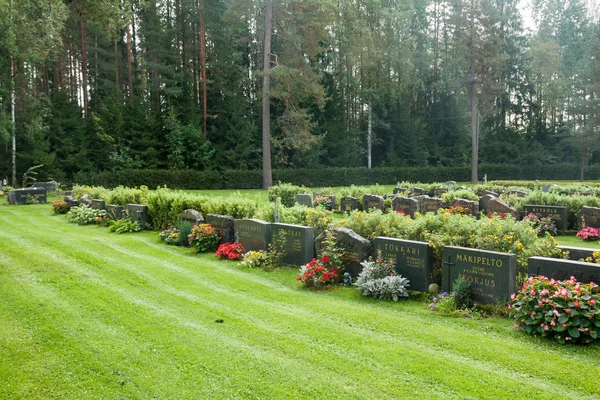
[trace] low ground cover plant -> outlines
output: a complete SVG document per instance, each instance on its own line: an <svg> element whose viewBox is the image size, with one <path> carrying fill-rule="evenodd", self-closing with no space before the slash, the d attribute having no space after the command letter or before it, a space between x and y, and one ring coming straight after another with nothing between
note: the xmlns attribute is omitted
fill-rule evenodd
<svg viewBox="0 0 600 400"><path fill-rule="evenodd" d="M398 301L402 298L408 297L407 287L409 286L409 280L395 273L393 262L389 260L377 259L362 262L363 269L357 278L356 285L361 295L378 299Z"/></svg>
<svg viewBox="0 0 600 400"><path fill-rule="evenodd" d="M219 244L220 238L215 228L207 223L193 226L189 235L189 243L191 247L195 248L197 253L213 252L217 249Z"/></svg>
<svg viewBox="0 0 600 400"><path fill-rule="evenodd" d="M92 224L96 222L96 218L106 216L106 211L93 208L84 204L79 206L73 207L67 212L66 216L68 221L75 224L80 225L87 225Z"/></svg>
<svg viewBox="0 0 600 400"><path fill-rule="evenodd" d="M576 235L576 237L582 240L587 241L596 241L600 239L600 230L596 228L592 227L583 227Z"/></svg>
<svg viewBox="0 0 600 400"><path fill-rule="evenodd" d="M219 259L236 260L240 260L246 252L242 244L237 242L230 243L224 243L220 245L214 255Z"/></svg>
<svg viewBox="0 0 600 400"><path fill-rule="evenodd" d="M142 230L140 224L136 221L132 221L126 218L114 221L110 224L108 228L110 232L121 234L138 232Z"/></svg>
<svg viewBox="0 0 600 400"><path fill-rule="evenodd" d="M461 277L458 277L453 283L452 288L452 292L443 292L432 297L432 301L428 306L430 310L446 316L459 317L478 319L482 319L482 314L478 308L478 304L472 299L472 291L468 282Z"/></svg>
<svg viewBox="0 0 600 400"><path fill-rule="evenodd" d="M515 328L530 334L551 338L561 343L588 344L598 339L598 332L600 328L600 309L597 304L600 300L600 287L593 282L588 284L578 282L573 276L569 280L559 281L540 276L528 278L518 293L512 295L512 301L509 307L511 316L515 321Z"/></svg>

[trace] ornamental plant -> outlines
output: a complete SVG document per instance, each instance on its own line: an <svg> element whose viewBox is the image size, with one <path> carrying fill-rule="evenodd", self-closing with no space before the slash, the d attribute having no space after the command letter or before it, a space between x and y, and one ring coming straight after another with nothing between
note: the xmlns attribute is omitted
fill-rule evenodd
<svg viewBox="0 0 600 400"><path fill-rule="evenodd" d="M470 215L472 214L471 210L467 207L457 206L452 207L448 208L448 213L452 214L465 215Z"/></svg>
<svg viewBox="0 0 600 400"><path fill-rule="evenodd" d="M141 225L136 221L132 221L128 219L120 219L110 224L109 228L109 232L112 232L120 234L128 233L132 233L141 231Z"/></svg>
<svg viewBox="0 0 600 400"><path fill-rule="evenodd" d="M555 221L548 217L542 217L534 213L531 213L523 218L523 221L531 223L536 231L538 236L545 236L546 232L553 236L557 235L557 230L556 226Z"/></svg>
<svg viewBox="0 0 600 400"><path fill-rule="evenodd" d="M585 227L579 231L576 235L576 237L585 241L595 241L600 239L600 230L596 228L590 227Z"/></svg>
<svg viewBox="0 0 600 400"><path fill-rule="evenodd" d="M327 196L317 195L313 201L313 206L315 207L319 207L328 210L332 210L333 206L332 200L331 198Z"/></svg>
<svg viewBox="0 0 600 400"><path fill-rule="evenodd" d="M210 225L209 223L197 225L192 227L191 232L188 237L190 246L195 247L197 253L212 252L216 250L219 244L220 238L215 228Z"/></svg>
<svg viewBox="0 0 600 400"><path fill-rule="evenodd" d="M244 254L243 258L242 265L251 268L258 268L262 267L266 264L268 259L267 252L260 250L256 251L249 251Z"/></svg>
<svg viewBox="0 0 600 400"><path fill-rule="evenodd" d="M60 214L64 214L68 213L69 209L69 205L65 202L62 200L57 200L52 202L53 212L53 213L58 215Z"/></svg>
<svg viewBox="0 0 600 400"><path fill-rule="evenodd" d="M246 252L242 244L237 242L231 243L224 243L220 245L215 253L215 256L220 259L237 260L241 259Z"/></svg>
<svg viewBox="0 0 600 400"><path fill-rule="evenodd" d="M168 245L179 245L180 243L180 233L179 229L173 226L172 223L169 223L168 227L159 233L159 238Z"/></svg>
<svg viewBox="0 0 600 400"><path fill-rule="evenodd" d="M585 259L581 259L578 261L581 261L591 263L600 264L600 251L596 251L594 252L593 252L591 257L586 257Z"/></svg>
<svg viewBox="0 0 600 400"><path fill-rule="evenodd" d="M453 282L451 293L445 292L433 297L432 301L429 305L430 310L446 316L459 317L478 319L482 319L482 314L477 308L477 303L472 298L472 290L469 283L460 276Z"/></svg>
<svg viewBox="0 0 600 400"><path fill-rule="evenodd" d="M374 261L373 260L361 262L363 269L359 275L356 284L361 295L371 297L378 299L397 301L404 297L408 297L407 287L409 286L409 280L400 276L395 274L393 262L389 260L384 260L380 258Z"/></svg>
<svg viewBox="0 0 600 400"><path fill-rule="evenodd" d="M554 339L561 343L588 344L597 340L600 327L600 309L597 304L600 300L600 287L591 281L589 284L577 282L573 276L568 280L558 281L541 276L536 276L528 279L519 292L511 296L512 300L508 307L511 316L515 321L515 328L533 335L539 335Z"/></svg>
<svg viewBox="0 0 600 400"><path fill-rule="evenodd" d="M339 275L339 269L331 265L331 260L327 255L323 255L318 259L314 258L300 269L300 275L295 279L302 283L305 288L323 289L337 284Z"/></svg>
<svg viewBox="0 0 600 400"><path fill-rule="evenodd" d="M92 208L86 205L82 205L80 206L71 208L66 215L68 221L80 225L87 225L95 223L95 218L106 216L106 211Z"/></svg>

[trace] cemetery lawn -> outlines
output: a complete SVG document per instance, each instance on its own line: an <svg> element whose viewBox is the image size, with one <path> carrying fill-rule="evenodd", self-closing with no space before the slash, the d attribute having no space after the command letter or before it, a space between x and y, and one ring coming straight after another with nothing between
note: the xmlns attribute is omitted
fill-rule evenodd
<svg viewBox="0 0 600 400"><path fill-rule="evenodd" d="M573 235L560 235L555 237L557 243L562 246L568 246L585 248L594 249L600 251L600 241L584 241L580 239Z"/></svg>
<svg viewBox="0 0 600 400"><path fill-rule="evenodd" d="M160 244L156 231L121 236L95 226L80 227L67 223L63 216L52 216L50 204L30 206L0 206L0 399L174 398L183 399L261 398L266 399L381 399L404 398L537 399L560 398L583 399L600 398L600 346L578 347L561 345L512 330L512 321L498 318L477 321L437 316L426 309L424 301L381 302L360 297L353 287L320 293L300 289L294 279L298 270L290 268L271 272L245 269L239 263L219 261L211 255L192 255L190 250Z"/></svg>

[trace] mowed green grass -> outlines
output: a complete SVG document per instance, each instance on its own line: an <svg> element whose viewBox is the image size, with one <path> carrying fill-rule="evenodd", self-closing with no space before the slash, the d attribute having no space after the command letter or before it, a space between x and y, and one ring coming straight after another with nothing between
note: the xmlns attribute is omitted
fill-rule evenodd
<svg viewBox="0 0 600 400"><path fill-rule="evenodd" d="M113 234L96 226L80 227L67 223L64 217L50 215L50 205L0 206L0 399L341 399L447 398L452 399L600 399L600 346L578 347L561 345L514 331L510 320L496 319L477 321L441 317L426 310L422 302L411 300L393 303L361 298L353 287L319 293L300 289L295 281L296 269L284 269L270 273L246 269L238 263L218 261L211 255L194 256L189 250L162 245L154 232L126 235Z"/></svg>

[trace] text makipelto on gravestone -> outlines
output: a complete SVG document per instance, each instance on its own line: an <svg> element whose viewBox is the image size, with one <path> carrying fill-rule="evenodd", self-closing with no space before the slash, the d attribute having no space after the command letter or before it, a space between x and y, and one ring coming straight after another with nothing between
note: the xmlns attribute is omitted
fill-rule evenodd
<svg viewBox="0 0 600 400"><path fill-rule="evenodd" d="M234 219L235 241L241 243L246 251L256 251L260 250L267 251L268 247L271 242L271 223L253 219Z"/></svg>
<svg viewBox="0 0 600 400"><path fill-rule="evenodd" d="M482 304L508 301L511 294L515 292L516 286L516 255L513 254L479 250L450 246L444 246L443 251L442 278L442 289L447 292L451 292L453 283L460 276L470 284L473 294L473 299Z"/></svg>
<svg viewBox="0 0 600 400"><path fill-rule="evenodd" d="M398 274L408 279L410 283L410 289L413 290L425 292L433 281L433 250L426 242L422 242L382 237L375 237L374 244L376 257L380 257L386 260L392 260L395 265L395 269Z"/></svg>
<svg viewBox="0 0 600 400"><path fill-rule="evenodd" d="M286 224L274 223L271 228L273 242L281 241L283 254L282 262L286 264L297 265L303 265L311 261L314 256L314 229L310 227Z"/></svg>
<svg viewBox="0 0 600 400"><path fill-rule="evenodd" d="M535 214L541 217L545 217L550 218L554 221L558 230L566 230L568 226L568 207L564 206L557 206L535 205L523 205L523 213L525 216L531 213Z"/></svg>
<svg viewBox="0 0 600 400"><path fill-rule="evenodd" d="M216 229L220 238L220 243L231 243L235 241L234 228L234 217L227 215L207 214L206 218L206 222Z"/></svg>

